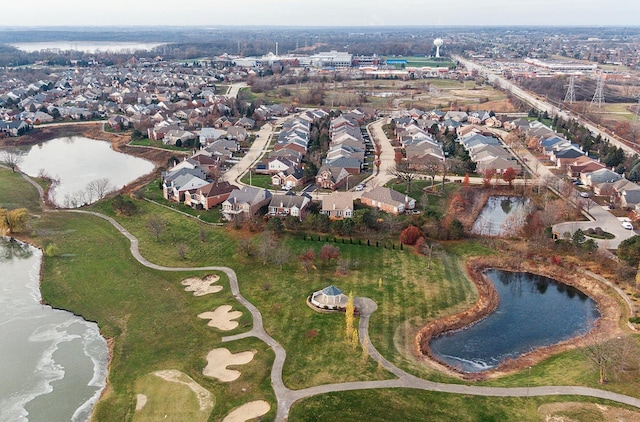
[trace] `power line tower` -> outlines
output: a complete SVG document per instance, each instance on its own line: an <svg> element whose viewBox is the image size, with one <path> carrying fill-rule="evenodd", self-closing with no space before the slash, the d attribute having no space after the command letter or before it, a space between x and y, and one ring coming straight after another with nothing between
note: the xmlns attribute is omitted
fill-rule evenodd
<svg viewBox="0 0 640 422"><path fill-rule="evenodd" d="M573 104L575 101L575 75L571 75L569 82L567 91L564 100L565 103Z"/></svg>
<svg viewBox="0 0 640 422"><path fill-rule="evenodd" d="M605 102L604 97L603 91L604 85L604 80L602 72L599 72L597 77L597 81L596 90L590 105L592 106L595 104L599 108L601 108L603 103Z"/></svg>

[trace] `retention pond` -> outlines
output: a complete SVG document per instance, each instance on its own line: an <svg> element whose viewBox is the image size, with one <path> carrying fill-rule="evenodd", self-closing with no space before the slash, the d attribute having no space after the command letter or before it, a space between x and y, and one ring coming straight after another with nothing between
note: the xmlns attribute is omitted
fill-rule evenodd
<svg viewBox="0 0 640 422"><path fill-rule="evenodd" d="M498 270L492 269L485 272L486 276L494 286L499 296L500 300L497 310L485 318L465 329L444 334L431 340L430 347L433 354L436 358L452 367L465 372L480 372L492 369L508 359L512 359L541 347L549 346L589 332L600 315L596 302L575 288L546 277L529 273Z"/></svg>

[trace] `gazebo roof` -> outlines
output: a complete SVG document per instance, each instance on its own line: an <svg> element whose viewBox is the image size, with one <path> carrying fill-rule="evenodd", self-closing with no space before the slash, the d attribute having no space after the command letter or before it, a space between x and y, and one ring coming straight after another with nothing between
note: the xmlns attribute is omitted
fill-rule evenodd
<svg viewBox="0 0 640 422"><path fill-rule="evenodd" d="M327 296L338 296L342 294L342 291L338 288L332 285L330 285L322 290L322 293Z"/></svg>

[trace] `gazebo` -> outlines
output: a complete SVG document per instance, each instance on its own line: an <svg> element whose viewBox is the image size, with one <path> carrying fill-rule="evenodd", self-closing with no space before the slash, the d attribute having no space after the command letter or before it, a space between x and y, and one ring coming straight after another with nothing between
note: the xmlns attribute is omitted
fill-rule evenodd
<svg viewBox="0 0 640 422"><path fill-rule="evenodd" d="M331 285L321 290L314 292L310 298L310 303L319 309L340 310L345 309L348 301L348 297L342 293L340 289L332 285Z"/></svg>

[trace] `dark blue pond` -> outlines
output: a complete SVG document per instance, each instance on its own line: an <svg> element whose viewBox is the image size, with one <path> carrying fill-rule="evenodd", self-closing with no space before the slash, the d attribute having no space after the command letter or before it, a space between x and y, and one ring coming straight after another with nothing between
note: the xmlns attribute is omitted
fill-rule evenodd
<svg viewBox="0 0 640 422"><path fill-rule="evenodd" d="M435 356L452 366L466 372L479 372L493 368L509 358L515 358L534 349L563 341L587 332L600 316L596 302L576 289L546 277L525 273L496 270L489 270L484 273L494 285L500 297L500 302L496 311L484 319L466 329L443 335L432 340L430 346Z"/></svg>

